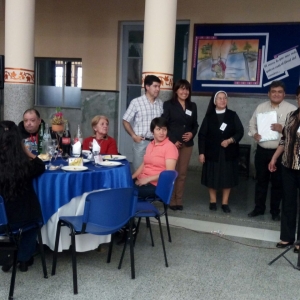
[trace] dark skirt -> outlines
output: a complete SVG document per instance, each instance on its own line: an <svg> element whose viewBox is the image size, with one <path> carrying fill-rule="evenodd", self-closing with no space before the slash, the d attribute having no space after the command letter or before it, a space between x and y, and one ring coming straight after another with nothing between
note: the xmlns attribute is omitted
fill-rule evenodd
<svg viewBox="0 0 300 300"><path fill-rule="evenodd" d="M217 190L227 188L231 188L238 185L238 160L230 161L225 161L225 153L223 148L220 148L219 160L218 162L210 161L206 160L203 165L201 183L206 186Z"/></svg>

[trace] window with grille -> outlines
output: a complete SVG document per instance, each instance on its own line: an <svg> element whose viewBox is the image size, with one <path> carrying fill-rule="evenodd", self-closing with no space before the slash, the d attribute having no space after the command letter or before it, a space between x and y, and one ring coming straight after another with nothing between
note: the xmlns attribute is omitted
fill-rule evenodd
<svg viewBox="0 0 300 300"><path fill-rule="evenodd" d="M36 105L59 107L80 107L81 102L80 93L82 85L82 63L81 59L35 58L35 101Z"/></svg>

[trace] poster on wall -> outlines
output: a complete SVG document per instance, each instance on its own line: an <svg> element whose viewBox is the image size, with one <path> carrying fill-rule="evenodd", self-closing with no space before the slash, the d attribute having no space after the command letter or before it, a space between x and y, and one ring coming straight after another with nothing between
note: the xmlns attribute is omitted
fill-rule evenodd
<svg viewBox="0 0 300 300"><path fill-rule="evenodd" d="M300 23L276 23L272 24L195 24L194 29L194 39L192 69L192 93L207 94L222 89L226 90L227 92L240 94L266 94L272 81L277 80L282 80L286 86L286 94L295 94L295 91L300 81L300 61L299 57L300 31Z"/></svg>

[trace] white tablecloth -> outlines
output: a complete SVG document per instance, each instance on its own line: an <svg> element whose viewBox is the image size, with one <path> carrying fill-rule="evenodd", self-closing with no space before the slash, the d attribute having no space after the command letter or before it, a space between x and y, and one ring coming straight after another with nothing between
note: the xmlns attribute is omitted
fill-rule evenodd
<svg viewBox="0 0 300 300"><path fill-rule="evenodd" d="M75 216L82 215L83 213L85 202L86 197L90 192L74 198L68 203L60 208L48 221L42 228L42 233L43 243L47 245L52 250L54 250L57 225L60 216ZM76 235L76 252L83 252L95 249L101 244L110 242L111 238L111 235L106 235L102 236L89 234ZM57 251L61 252L69 248L71 244L70 229L65 226L61 227L59 246ZM98 191L102 190L97 190L90 193Z"/></svg>

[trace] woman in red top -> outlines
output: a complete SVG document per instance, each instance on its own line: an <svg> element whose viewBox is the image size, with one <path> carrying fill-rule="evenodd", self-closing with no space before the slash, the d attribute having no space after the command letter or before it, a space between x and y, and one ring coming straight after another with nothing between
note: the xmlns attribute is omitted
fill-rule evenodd
<svg viewBox="0 0 300 300"><path fill-rule="evenodd" d="M100 154L107 154L114 155L118 154L117 145L115 139L109 136L108 137L109 122L108 118L102 115L98 115L93 118L91 122L91 126L94 132L94 135L84 139L83 144L83 150L89 150L89 145L91 141L92 143L94 138L98 143L101 149L100 150Z"/></svg>

